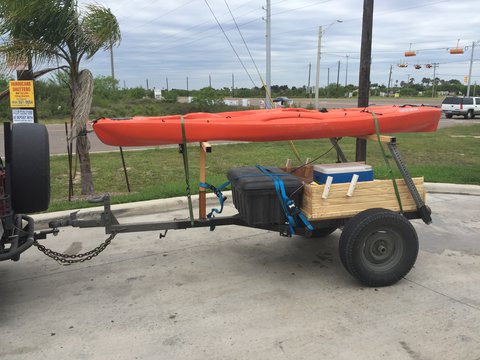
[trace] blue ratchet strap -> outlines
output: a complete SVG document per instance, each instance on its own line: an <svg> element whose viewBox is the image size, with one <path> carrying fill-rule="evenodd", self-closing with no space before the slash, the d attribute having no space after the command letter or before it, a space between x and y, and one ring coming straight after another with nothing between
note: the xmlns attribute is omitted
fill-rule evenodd
<svg viewBox="0 0 480 360"><path fill-rule="evenodd" d="M208 219L215 217L214 213L220 214L223 210L225 200L226 201L227 197L223 195L221 191L225 189L228 185L230 185L231 181L228 181L224 183L217 187L207 183L199 182L199 186L203 188L212 190L214 194L218 197L220 204L220 209L214 208L211 211L207 216Z"/></svg>
<svg viewBox="0 0 480 360"><path fill-rule="evenodd" d="M270 176L267 174L248 174L250 175L245 175L237 177L236 178L226 182L217 187L205 182L199 182L199 186L206 189L209 189L218 197L220 205L220 209L213 208L209 214L207 214L207 218L215 217L214 213L218 214L222 213L225 200L226 202L227 197L222 194L222 191L227 187L234 181L241 178L248 177L261 177ZM278 174L278 176L285 176L290 174Z"/></svg>
<svg viewBox="0 0 480 360"><path fill-rule="evenodd" d="M297 219L300 219L307 228L311 231L315 229L313 227L297 207L295 206L294 201L287 196L284 184L281 178L281 174L276 174L261 165L257 165L257 168L265 174L269 176L273 179L278 197L279 197L280 203L287 219L289 228L291 235L295 235L295 227L298 223Z"/></svg>

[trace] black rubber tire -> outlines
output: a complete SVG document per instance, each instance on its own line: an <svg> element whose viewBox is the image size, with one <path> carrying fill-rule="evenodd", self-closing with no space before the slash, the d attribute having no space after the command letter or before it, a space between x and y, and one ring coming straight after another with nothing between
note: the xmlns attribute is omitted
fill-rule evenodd
<svg viewBox="0 0 480 360"><path fill-rule="evenodd" d="M374 287L388 286L394 284L406 275L414 265L418 254L419 246L416 231L408 220L401 215L385 209L369 209L353 217L346 225L340 239L339 250L342 261L350 274L366 285Z"/></svg>
<svg viewBox="0 0 480 360"><path fill-rule="evenodd" d="M336 230L337 230L337 227L327 227L325 228L318 228L314 229L308 237L313 238L322 238L326 237L331 234Z"/></svg>
<svg viewBox="0 0 480 360"><path fill-rule="evenodd" d="M447 114L444 116L448 119L451 119L453 116L453 114Z"/></svg>
<svg viewBox="0 0 480 360"><path fill-rule="evenodd" d="M464 119L472 119L474 118L473 111L474 110L468 110L466 114L464 115L463 116Z"/></svg>
<svg viewBox="0 0 480 360"><path fill-rule="evenodd" d="M350 272L349 268L347 266L346 256L347 250L346 246L348 242L342 239L348 238L351 236L350 234L354 228L354 226L352 226L352 222L362 221L365 218L375 214L385 212L386 210L382 208L371 208L360 213L351 218L345 225L342 232L339 243L339 256L342 263L346 270Z"/></svg>
<svg viewBox="0 0 480 360"><path fill-rule="evenodd" d="M12 207L15 213L20 214L34 213L48 209L50 197L50 166L48 133L46 127L42 124L21 123L12 125L11 138L11 147L10 152L11 156L10 169Z"/></svg>

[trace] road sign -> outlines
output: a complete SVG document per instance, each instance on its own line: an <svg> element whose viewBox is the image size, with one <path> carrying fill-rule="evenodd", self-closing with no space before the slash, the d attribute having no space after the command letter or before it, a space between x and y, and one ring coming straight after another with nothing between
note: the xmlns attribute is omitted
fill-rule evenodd
<svg viewBox="0 0 480 360"><path fill-rule="evenodd" d="M33 109L12 109L12 113L13 123L34 123L34 113Z"/></svg>
<svg viewBox="0 0 480 360"><path fill-rule="evenodd" d="M10 98L10 104L11 108L35 108L34 89L33 80L23 80L13 81L13 80L9 82Z"/></svg>

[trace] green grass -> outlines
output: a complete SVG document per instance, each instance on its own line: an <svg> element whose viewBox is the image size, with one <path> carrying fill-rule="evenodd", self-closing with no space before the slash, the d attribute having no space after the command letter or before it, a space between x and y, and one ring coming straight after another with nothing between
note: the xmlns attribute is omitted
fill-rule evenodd
<svg viewBox="0 0 480 360"><path fill-rule="evenodd" d="M175 147L149 150L124 152L132 190L132 194L127 192L121 161L119 153L91 154L91 160L95 187L97 194L111 193L113 203L120 203L185 195L185 181L182 157ZM424 176L426 182L441 182L480 185L480 139L472 136L480 136L480 125L469 125L442 129L434 133L397 134L398 147L412 176ZM212 153L207 155L207 182L217 185L225 182L228 169L233 167L258 164L277 166L284 166L287 158L294 160L295 158L287 142L214 145ZM83 199L67 202L68 188L68 165L66 156L53 156L51 161L52 195L51 205L49 211L86 207L91 205ZM296 146L302 157L313 159L329 150L332 146L328 140L313 140L295 141ZM376 142L368 142L367 163L373 165L376 178L386 178L388 172ZM188 145L191 186L193 192L197 192L199 151L197 145ZM348 160L354 160L355 139L345 138L340 142ZM336 161L335 151L333 150L315 163L331 163ZM80 194L79 181L75 180L75 194ZM391 164L396 169L393 159L389 159Z"/></svg>

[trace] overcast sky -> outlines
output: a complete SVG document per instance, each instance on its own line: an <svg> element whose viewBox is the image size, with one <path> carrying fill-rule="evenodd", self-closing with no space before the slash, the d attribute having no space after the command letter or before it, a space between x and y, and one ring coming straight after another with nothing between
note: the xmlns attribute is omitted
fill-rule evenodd
<svg viewBox="0 0 480 360"><path fill-rule="evenodd" d="M265 10L266 2L261 0L179 0L175 1L157 0L97 0L99 4L109 7L118 19L122 34L122 42L114 51L116 78L128 87L145 86L148 78L149 87L164 88L174 88L185 88L188 76L190 90L209 86L209 74L214 88L231 87L233 73L236 87L261 86L261 81L244 45L226 4L229 6L261 74L265 79ZM387 84L390 66L393 65L392 82L406 81L411 77L418 81L425 77L433 78L433 68L427 69L424 64L438 63L437 76L443 79L455 78L463 81L469 70L472 42L480 40L480 3L473 0L401 0L376 0L374 9L371 82ZM349 83L358 84L363 4L363 0L271 0L272 52L272 84L295 86L308 85L309 63L311 67L311 85L314 85L318 35L318 26L323 27L320 87L327 84L328 68L331 83L337 81L338 60L340 63L340 83L344 85L346 76ZM111 74L109 53L98 53L93 60L84 64L92 70L95 76ZM472 82L480 82L480 41L474 52ZM228 42L206 3L211 7L248 71L249 77ZM448 49L457 47L457 40L466 53L459 55L450 55ZM405 57L404 52L410 48L418 53L416 57ZM396 65L406 61L409 67L401 68ZM419 71L414 68L415 63L423 66ZM345 69L348 55L348 74ZM93 3L82 0L78 4Z"/></svg>

